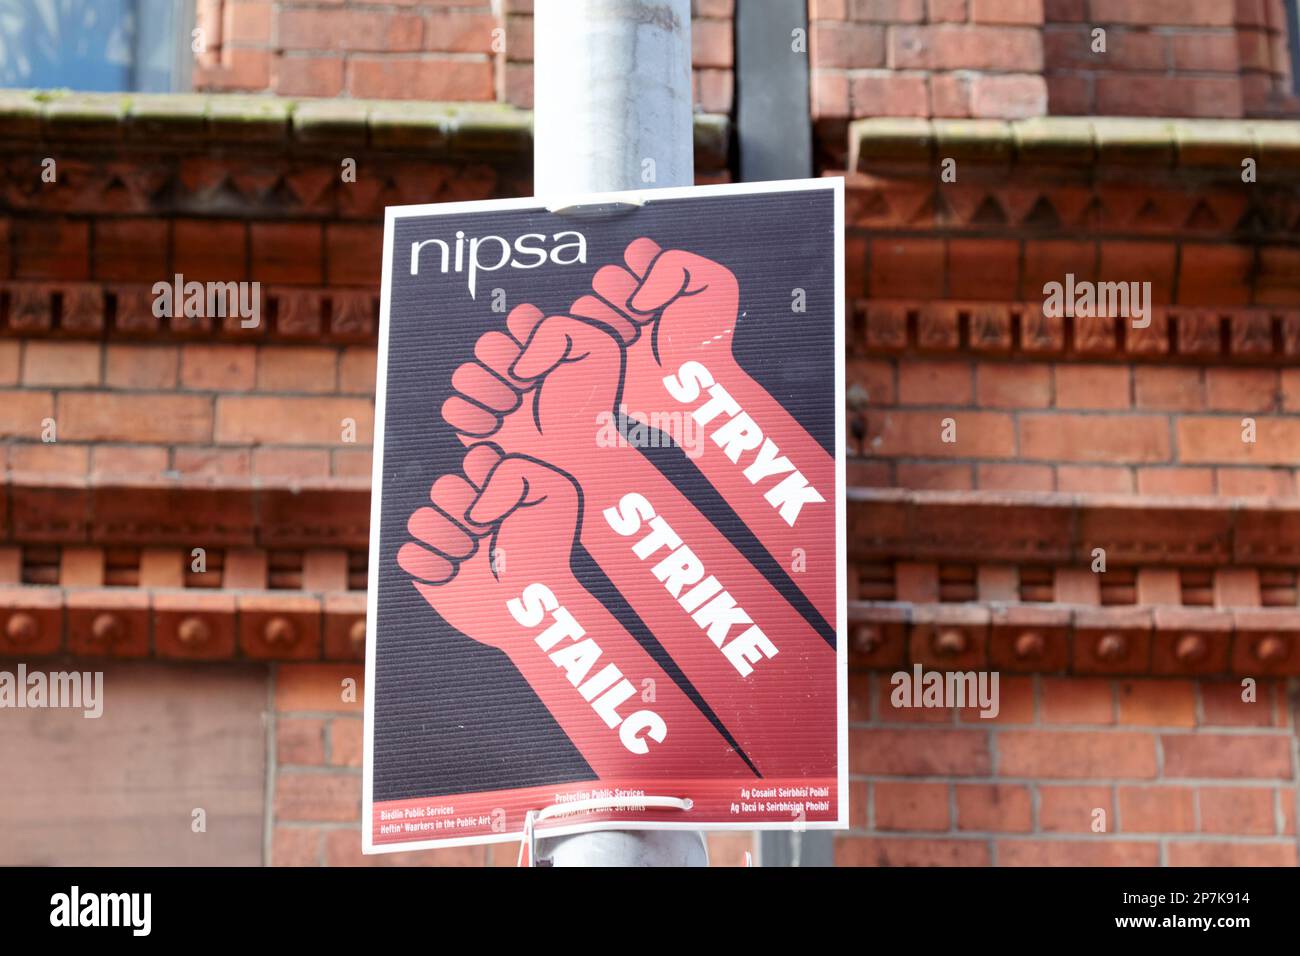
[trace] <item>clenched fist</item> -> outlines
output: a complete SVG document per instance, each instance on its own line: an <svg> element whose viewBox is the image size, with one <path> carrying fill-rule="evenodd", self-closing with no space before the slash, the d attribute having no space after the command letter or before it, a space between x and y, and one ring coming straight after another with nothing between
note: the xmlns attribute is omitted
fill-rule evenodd
<svg viewBox="0 0 1300 956"><path fill-rule="evenodd" d="M509 334L489 331L480 338L475 351L475 360L461 365L452 376L453 395L446 400L442 410L444 419L466 437L490 439L509 453L533 455L571 471L589 463L601 416L611 414L618 404L624 370L624 350L620 341L597 323L567 315L545 316L532 305L520 305L513 310L508 319Z"/></svg>
<svg viewBox="0 0 1300 956"><path fill-rule="evenodd" d="M519 306L508 316L508 334L488 331L477 342L474 361L458 367L452 380L456 393L443 404L444 417L468 443L488 439L508 454L551 463L578 482L583 494L579 538L588 552L763 774L800 773L806 766L817 766L834 740L834 650L722 530L636 447L599 441L597 423L617 405L626 368L623 334L636 331L629 319L621 331L595 317L545 316L532 306ZM768 750L774 733L792 745ZM834 580L834 561L818 570ZM470 520L489 520L482 514L470 511Z"/></svg>
<svg viewBox="0 0 1300 956"><path fill-rule="evenodd" d="M408 520L408 530L414 539L401 547L397 561L416 581L417 590L455 627L464 632L491 636L495 645L509 652L513 630L508 624L507 600L519 591L518 582L569 577L569 557L580 520L581 504L578 489L568 477L541 463L519 456L505 456L490 443L471 446L463 461L464 475L451 474L438 477L430 491L431 505L417 509Z"/></svg>
<svg viewBox="0 0 1300 956"><path fill-rule="evenodd" d="M593 280L593 290L640 326L647 339L644 345L658 366L675 369L684 361L722 354L729 358L739 310L739 288L733 272L713 260L682 250L662 250L650 238L634 239L625 252L626 268L616 265L602 267Z"/></svg>
<svg viewBox="0 0 1300 956"><path fill-rule="evenodd" d="M437 479L430 494L433 506L416 510L407 526L414 539L399 551L398 562L430 605L458 630L504 651L601 779L617 780L620 774L650 773L683 776L747 772L740 756L647 652L576 579L569 565L583 507L579 490L570 478L540 461L521 456L503 456L497 448L482 444L471 447L464 460L465 476L447 475Z"/></svg>
<svg viewBox="0 0 1300 956"><path fill-rule="evenodd" d="M625 265L606 265L595 274L592 294L576 301L570 311L606 325L612 335L628 343L622 399L634 419L677 413L689 416L694 427L673 438L690 447L698 468L745 521L774 560L781 565L827 623L836 620L835 589L836 548L835 459L738 362L731 351L739 310L739 290L735 274L717 262L683 250L663 250L649 238L634 240L624 252Z"/></svg>

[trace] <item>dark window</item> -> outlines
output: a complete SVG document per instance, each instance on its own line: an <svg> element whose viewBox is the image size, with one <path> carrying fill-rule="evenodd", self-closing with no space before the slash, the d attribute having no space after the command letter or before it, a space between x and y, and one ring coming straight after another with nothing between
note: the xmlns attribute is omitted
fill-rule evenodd
<svg viewBox="0 0 1300 956"><path fill-rule="evenodd" d="M1286 10L1291 83L1292 91L1300 95L1300 0L1288 0L1284 5Z"/></svg>

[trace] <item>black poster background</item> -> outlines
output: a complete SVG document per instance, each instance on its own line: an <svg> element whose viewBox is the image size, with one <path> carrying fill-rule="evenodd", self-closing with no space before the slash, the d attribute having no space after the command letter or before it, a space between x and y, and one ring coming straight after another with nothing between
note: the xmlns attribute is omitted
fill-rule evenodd
<svg viewBox="0 0 1300 956"><path fill-rule="evenodd" d="M716 260L735 273L740 287L740 316L734 340L734 356L833 456L835 448L835 374L834 193L828 189L660 200L648 192L646 207L594 217L520 209L397 218L394 223L387 372L375 682L371 692L375 714L373 800L378 801L589 780L593 772L502 652L465 636L445 623L413 587L394 559L407 534L405 522L440 474L459 471L464 448L440 416L454 369L472 356L475 342L485 330L505 330L505 314L492 311L493 289L504 289L508 308L528 301L548 314L561 312L587 291L598 267L621 262L626 244L641 236ZM426 246L419 276L410 276L411 242L437 238L453 243L458 229L468 237L500 236L511 242L520 234L579 230L587 239L587 263L479 272L475 299L469 296L466 273L439 273L440 248ZM748 532L677 449L645 449L646 453L699 503L721 529L743 547ZM584 552L573 561L576 574L645 643L650 639ZM806 290L806 312L796 314L791 307L793 289ZM491 242L481 252L491 262L499 247ZM833 620L823 634L833 644Z"/></svg>

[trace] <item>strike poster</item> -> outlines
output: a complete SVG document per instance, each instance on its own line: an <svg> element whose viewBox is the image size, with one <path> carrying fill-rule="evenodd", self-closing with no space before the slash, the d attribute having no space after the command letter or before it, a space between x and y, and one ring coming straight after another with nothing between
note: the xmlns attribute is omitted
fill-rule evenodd
<svg viewBox="0 0 1300 956"><path fill-rule="evenodd" d="M521 839L526 813L550 808L538 836L602 829L834 828L847 826L842 179L608 193L561 206L528 199L390 208L386 214L369 573L363 840L367 853Z"/></svg>

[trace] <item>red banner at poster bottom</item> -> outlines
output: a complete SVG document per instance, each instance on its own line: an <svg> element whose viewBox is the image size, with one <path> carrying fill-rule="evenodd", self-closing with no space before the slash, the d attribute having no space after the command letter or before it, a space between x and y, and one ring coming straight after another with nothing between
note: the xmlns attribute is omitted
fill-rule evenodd
<svg viewBox="0 0 1300 956"><path fill-rule="evenodd" d="M527 811L576 801L659 796L684 797L694 802L690 810L652 808L636 806L600 809L552 816L537 826L538 837L569 828L594 829L602 828L634 829L647 824L669 824L706 829L747 829L778 825L786 829L802 821L810 826L833 825L838 815L834 777L764 779L745 782L681 779L656 781L653 791L646 789L644 777L629 783L613 780L492 791L448 799L422 798L375 803L372 816L373 842L376 849L435 838L440 840L473 839L477 842L519 839Z"/></svg>

